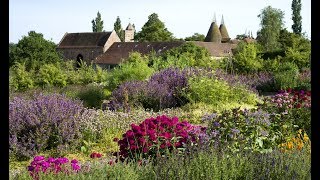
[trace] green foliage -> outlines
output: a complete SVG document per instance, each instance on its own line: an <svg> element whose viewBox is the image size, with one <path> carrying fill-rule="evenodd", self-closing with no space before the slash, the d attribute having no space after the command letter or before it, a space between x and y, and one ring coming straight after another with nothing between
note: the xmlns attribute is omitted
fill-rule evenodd
<svg viewBox="0 0 320 180"><path fill-rule="evenodd" d="M114 24L114 29L122 42L124 42L124 30L123 30L121 25L121 21L118 15L116 21Z"/></svg>
<svg viewBox="0 0 320 180"><path fill-rule="evenodd" d="M12 67L14 64L14 55L13 57L15 50L16 52L17 46L17 44L11 43L9 43L9 67Z"/></svg>
<svg viewBox="0 0 320 180"><path fill-rule="evenodd" d="M86 62L82 61L80 63L80 68L78 68L77 72L79 75L79 80L78 78L79 83L84 84L88 84L94 82L100 82L104 81L106 77L104 76L107 76L103 73L101 68L97 68L100 69L97 71L94 69L93 64L88 65ZM99 77L102 79L98 80L98 78ZM99 74L96 73L98 72Z"/></svg>
<svg viewBox="0 0 320 180"><path fill-rule="evenodd" d="M67 85L67 78L66 74L64 74L63 70L58 62L54 64L46 64L40 67L40 68L37 75L37 85L41 87L50 86L48 87L56 86L63 87Z"/></svg>
<svg viewBox="0 0 320 180"><path fill-rule="evenodd" d="M279 67L278 71L274 73L274 75L275 89L284 90L288 89L289 88L295 88L297 84L298 74L299 76L299 70L297 66L293 63L287 62L285 63L284 63Z"/></svg>
<svg viewBox="0 0 320 180"><path fill-rule="evenodd" d="M92 28L93 32L102 32L103 30L103 22L101 18L101 15L98 10L97 15L97 17L91 21L92 23Z"/></svg>
<svg viewBox="0 0 320 180"><path fill-rule="evenodd" d="M105 82L107 78L107 71L98 66L94 67L83 62L79 68L76 71L74 67L75 61L65 61L67 62L48 63L41 66L39 70L33 70L27 71L24 63L16 63L16 65L10 68L9 84L11 89L15 91L24 90L39 86L43 88L56 86L59 87L63 87L67 85L76 84L81 84L98 83Z"/></svg>
<svg viewBox="0 0 320 180"><path fill-rule="evenodd" d="M280 48L280 43L279 45L278 40L280 37L280 31L282 28L284 24L283 20L284 16L284 12L279 9L273 8L270 6L265 7L267 8L262 9L261 14L257 15L261 20L260 24L261 28L258 34L257 41L263 46L265 51L272 51L276 50Z"/></svg>
<svg viewBox="0 0 320 180"><path fill-rule="evenodd" d="M296 64L301 69L304 67L310 67L311 62L311 41L306 38L300 35L299 35L289 32L285 29L281 31L281 40L279 40L285 53L283 60L287 62L292 62Z"/></svg>
<svg viewBox="0 0 320 180"><path fill-rule="evenodd" d="M50 63L54 63L60 61L61 61L61 59L59 55L56 51L56 44L43 38L43 34L39 33L37 33L34 31L30 31L29 33L28 31L28 36L23 36L23 38L15 45L11 45L11 47L9 50L9 64L12 65L16 62L25 63L26 69L26 70L35 69L39 69L43 64Z"/></svg>
<svg viewBox="0 0 320 180"><path fill-rule="evenodd" d="M86 88L81 90L82 91L77 92L76 97L77 98L83 101L84 106L90 108L100 108L103 100L105 98L103 90L101 87L90 84L91 85L86 86Z"/></svg>
<svg viewBox="0 0 320 180"><path fill-rule="evenodd" d="M159 57L157 57L154 55L150 55L150 62L151 66L157 70L159 70L172 67L177 67L181 69L183 69L187 67L216 67L217 65L217 60L211 58L207 49L198 46L191 42L187 42L180 46L175 48L173 48L167 51Z"/></svg>
<svg viewBox="0 0 320 180"><path fill-rule="evenodd" d="M286 52L286 57L284 59L285 61L290 62L297 64L300 69L304 67L310 67L311 63L310 56L310 51L308 52L301 52L297 50L292 48L288 48Z"/></svg>
<svg viewBox="0 0 320 180"><path fill-rule="evenodd" d="M211 79L206 77L195 77L189 79L189 86L190 90L186 95L190 102L196 103L201 102L212 105L217 107L223 105L235 103L244 104L255 105L258 100L256 95L252 93L241 87L230 87L226 82L215 79Z"/></svg>
<svg viewBox="0 0 320 180"><path fill-rule="evenodd" d="M30 89L34 87L35 86L34 71L26 71L25 63L15 63L15 65L14 66L10 68L10 72L12 72L10 75L9 83L10 87L11 88L16 91L18 91Z"/></svg>
<svg viewBox="0 0 320 180"><path fill-rule="evenodd" d="M188 37L185 38L185 41L204 41L205 37L203 34L196 33L195 32L192 36Z"/></svg>
<svg viewBox="0 0 320 180"><path fill-rule="evenodd" d="M140 42L153 42L170 41L174 38L173 37L172 33L168 31L163 22L161 21L156 13L154 13L148 16L148 20L144 25L142 28L142 30L138 32L135 36L135 40L136 40Z"/></svg>
<svg viewBox="0 0 320 180"><path fill-rule="evenodd" d="M265 71L270 72L274 72L278 71L278 69L280 65L282 62L282 58L283 57L279 56L273 59L269 59L269 58L262 61L263 68L261 68Z"/></svg>
<svg viewBox="0 0 320 180"><path fill-rule="evenodd" d="M258 54L258 49L256 44L254 43L246 43L242 42L244 43L239 43L239 44L236 49L235 56L234 54L233 62L232 64L235 71L239 73L252 73L257 72L261 70L263 66L262 65L262 61L259 55Z"/></svg>
<svg viewBox="0 0 320 180"><path fill-rule="evenodd" d="M301 0L292 0L291 8L292 10L292 18L293 22L292 29L295 34L301 35L302 27L302 18L300 14L301 10Z"/></svg>
<svg viewBox="0 0 320 180"><path fill-rule="evenodd" d="M224 179L222 180L231 179L311 179L311 154L309 150L297 151L288 153L284 153L277 151L268 154L250 153L243 152L235 153L229 153L219 152L215 150L189 154L185 156L174 155L169 157L159 157L156 164L150 163L148 159L140 163L129 161L122 163L115 163L111 165L104 162L96 162L89 165L83 165L80 172L67 174L61 173L55 174L51 173L47 174L41 174L39 179L46 179L50 180L61 179L84 179L88 180L105 179L123 179L138 180L161 179ZM14 179L32 179L25 168L21 173L17 174Z"/></svg>
<svg viewBox="0 0 320 180"><path fill-rule="evenodd" d="M152 68L148 67L148 62L146 57L141 56L141 54L137 52L134 52L129 55L128 59L123 62L125 63L120 64L118 67L114 68L112 72L110 74L107 79L107 83L110 90L112 90L122 83L127 81L138 80L144 80L151 76L153 72Z"/></svg>

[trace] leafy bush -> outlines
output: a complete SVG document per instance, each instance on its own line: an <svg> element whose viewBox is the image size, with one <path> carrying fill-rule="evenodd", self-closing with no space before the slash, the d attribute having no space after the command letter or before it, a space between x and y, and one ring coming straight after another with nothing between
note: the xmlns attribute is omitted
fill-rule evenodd
<svg viewBox="0 0 320 180"><path fill-rule="evenodd" d="M237 46L236 51L233 60L233 67L236 72L243 73L251 73L260 71L262 67L262 61L258 54L257 55L258 50L257 46L253 43L241 43Z"/></svg>
<svg viewBox="0 0 320 180"><path fill-rule="evenodd" d="M186 96L192 103L202 102L216 106L219 106L220 104L224 104L236 102L238 103L249 104L255 105L258 100L256 95L250 92L244 88L237 86L233 87L228 85L226 82L219 80L206 77L194 77L189 79L189 88Z"/></svg>
<svg viewBox="0 0 320 180"><path fill-rule="evenodd" d="M277 72L274 73L274 77L275 89L280 90L284 90L290 88L295 88L297 85L297 81L299 74L299 70L297 66L295 64L286 62L288 63L283 63L279 68Z"/></svg>
<svg viewBox="0 0 320 180"><path fill-rule="evenodd" d="M105 99L104 93L102 87L97 86L93 84L89 84L91 85L87 85L86 88L82 88L79 92L76 93L75 97L83 101L84 106L90 108L100 108L102 103L103 99Z"/></svg>
<svg viewBox="0 0 320 180"><path fill-rule="evenodd" d="M153 74L153 69L149 67L148 66L148 62L143 59L145 58L141 57L140 53L135 52L135 53L130 54L129 58L127 63L120 64L119 67L114 68L110 75L108 76L107 81L108 86L110 90L113 90L122 83L129 81L136 80L144 80L151 76L152 72Z"/></svg>
<svg viewBox="0 0 320 180"><path fill-rule="evenodd" d="M216 64L215 63L216 59L211 59L210 56L209 52L204 48L196 45L191 42L188 42L176 48L173 48L167 51L158 58L150 58L150 63L155 69L159 70L168 68L173 67L177 67L181 69L183 69L187 67L211 67Z"/></svg>
<svg viewBox="0 0 320 180"><path fill-rule="evenodd" d="M59 62L55 64L45 64L42 66L41 66L37 75L37 85L39 85L41 87L50 86L48 87L56 86L63 87L67 85L67 77L60 66Z"/></svg>
<svg viewBox="0 0 320 180"><path fill-rule="evenodd" d="M35 94L33 99L29 100L17 97L14 97L9 103L9 149L10 155L16 155L18 159L27 159L41 151L60 148L66 148L68 149L77 144L81 135L79 128L78 117L81 116L81 112L83 108L82 104L78 101L71 100L62 95L56 94L49 95Z"/></svg>
<svg viewBox="0 0 320 180"><path fill-rule="evenodd" d="M192 142L196 143L204 137L199 135L202 133L206 134L205 133L206 128L201 128L200 131L194 131L196 127L193 126L186 121L180 122L177 117L170 118L164 115L162 116L158 116L155 118L150 118L145 120L141 123L139 125L131 124L131 130L129 130L124 134L122 139L117 142L120 148L120 152L114 155L119 155L119 159L123 161L128 158L137 160L155 158L164 155L174 150L178 150L186 146L184 144Z"/></svg>
<svg viewBox="0 0 320 180"><path fill-rule="evenodd" d="M28 72L25 67L25 64L23 63L15 63L15 65L9 70L13 73L10 74L10 88L13 88L13 90L18 91L20 91L30 89L34 87L35 85L34 75L34 71L30 71Z"/></svg>

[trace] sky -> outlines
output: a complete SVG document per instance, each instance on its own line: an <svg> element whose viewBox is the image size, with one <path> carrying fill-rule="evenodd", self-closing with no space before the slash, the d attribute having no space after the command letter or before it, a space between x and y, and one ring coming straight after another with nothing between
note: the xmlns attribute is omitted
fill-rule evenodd
<svg viewBox="0 0 320 180"><path fill-rule="evenodd" d="M256 37L256 32L261 28L260 24L260 20L257 16L260 14L262 9L268 6L282 10L284 13L285 28L292 33L292 13L291 6L292 0L152 0L123 0L119 1L113 0L87 0L83 1L75 0L49 0L45 1L41 0L9 0L9 42L17 43L23 36L27 36L29 31L33 31L43 34L45 39L50 40L58 44L66 32L70 33L83 32L92 32L92 25L91 21L96 18L98 10L104 22L104 31L113 31L113 25L118 15L121 19L122 27L126 28L129 22L135 24L137 33L147 21L149 16L153 13L157 13L160 19L165 25L168 30L177 38L184 38L192 35L198 33L206 35L211 23L216 15L216 21L220 26L222 14L229 34L232 39L239 35L252 30L253 37ZM302 6L301 12L302 20L302 32L305 32L308 38L311 38L311 0L301 0Z"/></svg>

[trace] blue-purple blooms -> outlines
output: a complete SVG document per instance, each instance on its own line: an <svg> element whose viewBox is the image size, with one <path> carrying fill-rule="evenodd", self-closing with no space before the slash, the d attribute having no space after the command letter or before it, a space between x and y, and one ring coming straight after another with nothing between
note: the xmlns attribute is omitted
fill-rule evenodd
<svg viewBox="0 0 320 180"><path fill-rule="evenodd" d="M68 99L64 95L54 94L49 95L39 94L34 94L33 99L26 99L18 97L14 97L9 103L9 152L14 154L19 158L28 159L40 151L49 149L58 148L62 146L76 145L81 135L77 121L84 109L83 105L80 101Z"/></svg>
<svg viewBox="0 0 320 180"><path fill-rule="evenodd" d="M230 86L235 86L242 85L246 87L248 89L254 92L258 92L259 89L260 91L262 87L267 85L268 84L272 84L273 80L273 76L271 73L267 72L261 72L253 74L243 75L245 74L230 74L226 72L221 69L216 69L214 75L217 79L226 81Z"/></svg>
<svg viewBox="0 0 320 180"><path fill-rule="evenodd" d="M170 68L161 71L155 74L147 81L135 81L127 82L119 86L119 88L112 92L112 100L109 105L109 109L115 110L119 109L124 108L129 105L132 106L142 106L145 108L151 109L158 110L166 108L177 107L182 105L186 103L186 99L182 97L181 93L187 86L188 77L189 71L185 70L183 71L176 68Z"/></svg>

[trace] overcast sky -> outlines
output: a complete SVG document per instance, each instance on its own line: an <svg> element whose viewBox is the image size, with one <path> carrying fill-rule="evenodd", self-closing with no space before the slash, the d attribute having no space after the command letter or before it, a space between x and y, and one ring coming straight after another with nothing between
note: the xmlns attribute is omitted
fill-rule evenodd
<svg viewBox="0 0 320 180"><path fill-rule="evenodd" d="M254 38L260 27L260 20L257 16L261 13L261 10L269 5L274 8L282 10L285 14L284 19L286 28L292 32L291 7L292 0L134 0L123 0L119 1L115 0L87 0L83 1L75 0L56 0L52 1L46 0L9 0L9 42L17 43L22 37L27 35L29 31L35 31L43 34L45 39L58 43L66 32L92 32L92 25L91 21L96 17L98 10L101 14L105 31L112 31L117 16L121 18L122 26L125 29L129 22L134 23L137 31L138 32L148 19L148 16L153 13L157 13L160 19L174 36L178 38L183 38L198 33L206 35L215 13L218 25L220 24L222 15L230 37L234 38L238 35L252 30ZM301 0L302 6L301 14L302 18L302 32L305 32L310 39L311 37L311 0Z"/></svg>

